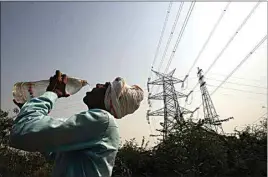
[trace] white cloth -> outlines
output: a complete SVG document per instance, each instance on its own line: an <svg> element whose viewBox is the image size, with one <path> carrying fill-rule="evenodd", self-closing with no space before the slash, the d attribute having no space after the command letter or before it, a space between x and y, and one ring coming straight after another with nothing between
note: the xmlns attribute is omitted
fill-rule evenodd
<svg viewBox="0 0 268 177"><path fill-rule="evenodd" d="M142 89L136 85L131 86L127 85L123 79L119 77L113 81L107 89L105 96L105 100L104 101L106 109L116 118L120 119L126 115L134 113L139 107L140 106L140 102L142 101L144 97L144 93Z"/></svg>

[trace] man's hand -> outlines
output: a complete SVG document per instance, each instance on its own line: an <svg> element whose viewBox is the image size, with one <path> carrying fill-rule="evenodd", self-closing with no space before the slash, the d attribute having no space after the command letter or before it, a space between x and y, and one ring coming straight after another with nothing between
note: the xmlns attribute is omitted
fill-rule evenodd
<svg viewBox="0 0 268 177"><path fill-rule="evenodd" d="M46 91L50 91L53 92L57 94L59 98L62 97L67 97L71 95L67 94L65 89L66 87L67 81L68 79L66 75L61 73L59 70L57 70L55 75L54 76L50 78L50 82L49 86L48 86ZM13 100L14 104L17 105L20 110L25 103L18 103L14 98Z"/></svg>
<svg viewBox="0 0 268 177"><path fill-rule="evenodd" d="M63 74L58 70L57 70L55 75L52 77L50 77L50 82L49 86L48 86L46 91L50 91L56 93L60 99L62 97L67 97L71 95L69 94L67 94L65 88L66 90L66 86L68 78L67 75Z"/></svg>

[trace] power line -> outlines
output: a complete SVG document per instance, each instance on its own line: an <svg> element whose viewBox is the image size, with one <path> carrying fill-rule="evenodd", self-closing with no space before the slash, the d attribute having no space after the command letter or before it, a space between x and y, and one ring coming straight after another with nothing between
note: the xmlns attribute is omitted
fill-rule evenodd
<svg viewBox="0 0 268 177"><path fill-rule="evenodd" d="M213 28L210 33L206 41L202 47L196 58L193 63L188 72L187 75L189 75L189 74L197 62L201 55L205 49L210 40L217 28L225 14L225 13L227 10L231 2L228 2L220 16Z"/></svg>
<svg viewBox="0 0 268 177"><path fill-rule="evenodd" d="M265 100L258 99L251 97L244 96L239 98L246 99L253 100L261 102L267 101ZM233 99L233 97L237 97L237 94L233 94L223 93L217 93L219 94L232 97Z"/></svg>
<svg viewBox="0 0 268 177"><path fill-rule="evenodd" d="M195 4L195 2L192 2L188 11L182 27L180 31L179 35L177 39L172 53L169 60L166 68L164 72L165 73L166 73L168 69L172 59L173 59L174 56L179 43L181 39L186 26L190 17ZM164 54L162 58L162 60L159 66L158 71L160 71L164 58L164 57L166 54L166 49L168 48L170 41L167 42L169 42L168 45L165 50ZM158 85L156 93L157 92L158 92L160 87ZM177 13L177 17L179 18L179 16ZM182 8L183 4L181 7ZM182 10L178 9L180 10L180 11ZM178 12L180 13L179 11Z"/></svg>
<svg viewBox="0 0 268 177"><path fill-rule="evenodd" d="M188 23L188 21L191 15L195 5L195 2L192 2L187 14L185 20L183 24L183 28L182 26L180 33L178 37L175 45L169 60L165 70L164 72L165 74L168 70L172 60L176 52L178 46L181 40L185 29Z"/></svg>
<svg viewBox="0 0 268 177"><path fill-rule="evenodd" d="M258 88L267 89L267 87L264 87L252 85L244 84L232 82L228 82L226 81L225 83L233 84L236 85L245 86ZM222 82L224 80L219 80L211 78L207 78L205 79L217 81L219 82Z"/></svg>
<svg viewBox="0 0 268 177"><path fill-rule="evenodd" d="M235 73L238 68L239 70L239 66L240 68L242 64L255 52L263 43L267 38L267 35L265 35L259 43L251 50L248 54L237 66L223 81L211 94L212 96L227 80L233 75L234 71Z"/></svg>
<svg viewBox="0 0 268 177"><path fill-rule="evenodd" d="M240 77L231 76L233 77L231 78L238 79L251 81L255 81L260 82L262 81L257 79L252 79ZM212 75L225 76L226 78L226 75L225 74L215 73L209 73Z"/></svg>
<svg viewBox="0 0 268 177"><path fill-rule="evenodd" d="M164 54L163 52L162 58L159 65L158 70L159 72L160 70L162 65L168 49L172 38L176 27L177 25L178 20L180 16L184 3L185 2L181 2L180 6L177 13L175 20L172 27L171 33L170 33L168 41L165 47Z"/></svg>
<svg viewBox="0 0 268 177"><path fill-rule="evenodd" d="M263 95L267 95L268 94L262 93L254 92L246 90L242 90L233 88L229 88L221 87L222 89L233 90L244 92L248 93L257 94ZM264 100L258 99L251 97L247 97L243 96L243 98L246 98L251 100L262 101L266 101ZM219 94L229 96L233 96L231 97L235 96L239 96L235 94L221 93L217 93ZM218 86L207 84L207 86L216 87ZM192 93L196 93L201 91L199 90L195 91ZM261 98L265 98L267 97L263 97Z"/></svg>
<svg viewBox="0 0 268 177"><path fill-rule="evenodd" d="M169 67L174 56L177 49L179 43L181 39L185 29L187 25L187 24L192 12L195 5L195 2L192 2L188 11L182 27L180 31L179 35L176 41L174 48L170 57L168 63L164 72L165 74L169 68ZM158 92L160 87L159 85L157 88L157 91L155 92ZM160 71L160 68L159 69Z"/></svg>
<svg viewBox="0 0 268 177"><path fill-rule="evenodd" d="M159 71L162 65L168 49L172 38L176 28L178 20L180 16L184 3L185 2L181 2L180 6L177 13L175 20L173 24L171 32L169 36L168 41L166 45L163 53L162 58L159 65L158 70ZM151 90L153 90L154 86L153 84Z"/></svg>
<svg viewBox="0 0 268 177"><path fill-rule="evenodd" d="M226 44L218 55L214 60L207 70L204 74L204 76L210 71L215 64L225 51L228 47L230 44L234 39L238 33L243 27L247 22L254 12L257 7L259 6L260 2L258 2L253 8L247 16L240 25L233 35ZM198 86L198 82L193 89L191 90L193 90Z"/></svg>
<svg viewBox="0 0 268 177"><path fill-rule="evenodd" d="M240 67L241 67L242 64L256 51L267 38L267 34L266 36L264 36L260 42L251 50L248 54L237 66L223 81L220 85L218 85L216 89L210 94L211 96L220 88L225 88L221 86L232 76L232 74ZM268 94L260 93L253 92L242 90L230 88L226 88L224 89L229 89L234 90L248 92L257 94L261 94L266 95ZM201 104L200 104L199 107L203 105ZM211 86L213 85L208 85Z"/></svg>
<svg viewBox="0 0 268 177"><path fill-rule="evenodd" d="M238 89L234 88L231 88L227 87L229 88L223 87L219 87L222 89L226 89L238 91L250 93L256 94L267 95L266 93L253 92L251 91ZM214 87L218 87L218 86L207 84L209 86Z"/></svg>
<svg viewBox="0 0 268 177"><path fill-rule="evenodd" d="M244 20L241 25L240 25L236 31L230 39L226 44L222 51L220 53L215 59L211 65L210 65L208 69L205 73L204 75L207 74L217 61L224 52L228 47L233 40L236 36L238 33L243 27L247 22L254 12L257 7L259 6L260 2L258 2L253 8L246 18Z"/></svg>
<svg viewBox="0 0 268 177"><path fill-rule="evenodd" d="M168 8L167 13L165 18L163 27L161 33L161 34L158 44L155 54L154 59L152 65L152 69L154 65L158 55L160 47L162 42L163 36L165 31L169 16L172 5L172 2L170 2ZM151 72L150 70L150 74L151 73L150 76L151 76L152 73Z"/></svg>

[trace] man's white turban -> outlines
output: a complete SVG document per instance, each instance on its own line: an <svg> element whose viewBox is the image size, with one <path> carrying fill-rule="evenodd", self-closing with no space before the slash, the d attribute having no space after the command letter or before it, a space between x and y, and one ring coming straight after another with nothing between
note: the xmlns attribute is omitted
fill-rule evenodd
<svg viewBox="0 0 268 177"><path fill-rule="evenodd" d="M144 94L142 89L136 85L131 86L127 85L123 79L119 77L118 77L111 83L106 92L104 101L106 109L116 118L120 119L126 115L134 113L139 107L140 106L140 102L143 100Z"/></svg>

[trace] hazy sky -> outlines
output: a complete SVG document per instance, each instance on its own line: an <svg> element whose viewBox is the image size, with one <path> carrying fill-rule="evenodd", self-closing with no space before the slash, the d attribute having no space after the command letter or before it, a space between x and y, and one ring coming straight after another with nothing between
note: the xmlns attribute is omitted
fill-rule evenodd
<svg viewBox="0 0 268 177"><path fill-rule="evenodd" d="M111 81L118 76L124 77L128 83L141 85L146 92L145 99L140 108L136 113L118 121L122 139L136 138L140 141L143 135L153 142L155 138L148 138L150 130L146 120L146 112L148 108L147 99L147 82L169 3L165 2L130 2L126 3L120 2L115 3L95 2L1 2L1 109L8 110L14 108L12 101L12 90L13 84L19 81L30 81L48 79L58 69L71 76L88 80L90 84L94 85L99 82ZM252 123L267 111L267 99L267 57L267 40L234 74L222 87L212 97L216 109L221 118L233 117L235 118L222 126L226 132L231 132L236 126L241 127L246 124ZM177 68L174 76L182 79L189 70L197 55L227 3L223 2L197 2L185 30L169 69ZM213 91L221 82L255 46L267 33L267 3L262 2L217 62L206 76L209 92ZM201 67L205 72L257 2L232 2L218 27L200 58L190 74L187 89L181 92L188 93L197 83L196 66ZM52 113L56 117L68 117L87 108L81 101L88 88L84 88L78 94L66 99L60 99ZM180 2L175 2L172 7L155 67L157 69L163 54ZM184 6L169 48L160 71L163 72L169 59L191 2L185 2ZM190 105L185 104L187 109L194 109L202 102L198 86L193 95L193 99ZM159 127L160 118L151 119L151 129ZM155 101L152 110L160 108L161 103ZM202 109L193 117L202 117ZM181 105L184 106L184 100L180 100ZM177 88L180 92L180 84ZM156 87L152 90L157 91Z"/></svg>

